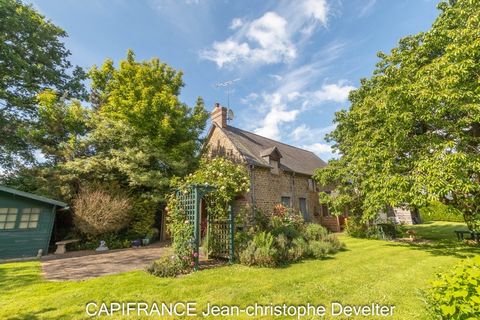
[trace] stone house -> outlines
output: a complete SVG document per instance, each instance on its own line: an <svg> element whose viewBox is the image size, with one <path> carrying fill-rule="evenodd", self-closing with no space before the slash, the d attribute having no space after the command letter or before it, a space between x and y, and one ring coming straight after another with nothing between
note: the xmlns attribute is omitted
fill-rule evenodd
<svg viewBox="0 0 480 320"><path fill-rule="evenodd" d="M250 191L237 199L234 204L235 211L245 208L257 208L265 212L272 212L275 205L280 204L299 210L306 221L319 223L334 231L340 231L345 220L341 217L335 217L330 215L326 206L319 203L318 193L321 189L312 178L315 169L325 167L326 163L312 152L277 141L231 126L227 124L227 108L221 106L217 103L211 115L212 124L207 136L205 145L207 157L212 158L220 156L228 158L246 166L250 176Z"/></svg>

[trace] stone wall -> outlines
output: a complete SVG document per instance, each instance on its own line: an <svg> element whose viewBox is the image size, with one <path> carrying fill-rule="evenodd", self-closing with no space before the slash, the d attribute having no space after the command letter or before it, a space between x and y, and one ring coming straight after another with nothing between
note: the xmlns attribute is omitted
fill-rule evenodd
<svg viewBox="0 0 480 320"><path fill-rule="evenodd" d="M320 223L321 220L320 207L318 199L318 191L317 187L313 185L313 181L309 182L310 176L296 174L279 169L278 172L269 168L248 165L237 149L226 135L218 127L214 127L208 141L208 157L224 156L240 162L244 163L249 172L251 180L250 192L242 196L241 200L234 202L234 211L238 211L244 208L251 208L255 206L259 209L265 212L272 212L274 205L281 203L281 197L290 197L291 205L294 209L300 210L300 198L306 198L308 221Z"/></svg>
<svg viewBox="0 0 480 320"><path fill-rule="evenodd" d="M231 159L237 162L244 161L243 157L238 150L222 130L216 126L214 126L208 141L207 146L207 158L213 158L221 156L222 157L226 157Z"/></svg>
<svg viewBox="0 0 480 320"><path fill-rule="evenodd" d="M320 222L320 206L318 202L318 194L313 188L312 182L309 189L309 181L310 177L280 170L276 173L272 173L270 168L256 167L248 166L251 180L250 192L245 195L246 202L250 205L254 205L259 209L265 212L272 212L274 206L281 203L281 197L290 197L291 207L300 211L300 198L305 198L307 207L307 221Z"/></svg>

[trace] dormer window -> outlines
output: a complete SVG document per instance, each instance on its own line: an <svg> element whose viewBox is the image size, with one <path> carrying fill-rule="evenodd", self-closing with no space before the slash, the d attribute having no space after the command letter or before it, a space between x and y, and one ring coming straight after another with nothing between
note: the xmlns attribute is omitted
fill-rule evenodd
<svg viewBox="0 0 480 320"><path fill-rule="evenodd" d="M261 157L270 165L271 169L271 173L276 174L280 173L279 172L280 163L282 156L280 152L276 146L265 149L261 153Z"/></svg>

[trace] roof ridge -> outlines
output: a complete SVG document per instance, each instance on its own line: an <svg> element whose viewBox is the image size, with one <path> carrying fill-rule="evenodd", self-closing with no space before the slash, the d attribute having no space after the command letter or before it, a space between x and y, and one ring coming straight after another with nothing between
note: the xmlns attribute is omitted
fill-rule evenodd
<svg viewBox="0 0 480 320"><path fill-rule="evenodd" d="M260 135L252 132L248 131L235 127L228 125L227 128L229 127L237 130L249 133L268 140L282 144L286 146L294 148L311 153L315 155L318 158L323 161L320 157L319 157L313 152L309 150L302 148L289 144L276 140Z"/></svg>

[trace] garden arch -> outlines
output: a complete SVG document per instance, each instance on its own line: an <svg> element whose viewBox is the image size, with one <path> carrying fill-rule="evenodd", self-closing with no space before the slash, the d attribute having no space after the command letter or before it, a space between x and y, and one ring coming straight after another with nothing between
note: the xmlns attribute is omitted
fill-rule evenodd
<svg viewBox="0 0 480 320"><path fill-rule="evenodd" d="M192 244L194 256L194 270L198 270L199 264L199 251L201 239L201 202L204 196L213 191L215 187L208 185L204 185L192 184L181 190L177 190L176 194L178 201L178 205L185 214L186 221L193 225ZM234 215L230 204L228 207L228 213L224 219L218 217L214 218L207 212L208 229L207 227L208 248L212 250L211 257L228 258L231 263L234 259Z"/></svg>

